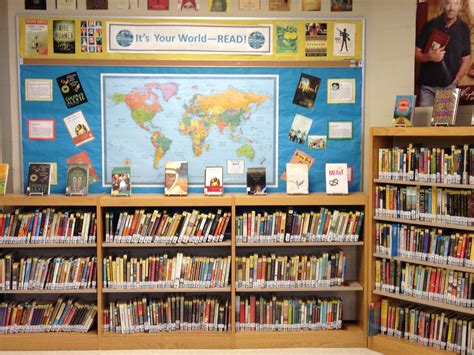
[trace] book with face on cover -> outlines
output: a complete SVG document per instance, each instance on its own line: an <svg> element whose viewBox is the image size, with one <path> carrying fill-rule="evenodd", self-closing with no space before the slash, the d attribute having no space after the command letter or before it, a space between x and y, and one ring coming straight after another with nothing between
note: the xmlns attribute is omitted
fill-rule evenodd
<svg viewBox="0 0 474 355"><path fill-rule="evenodd" d="M86 164L69 164L67 168L67 183L65 195L69 196L74 195L88 195L88 188L89 166Z"/></svg>
<svg viewBox="0 0 474 355"><path fill-rule="evenodd" d="M247 168L247 194L266 194L266 169L263 167L256 168Z"/></svg>
<svg viewBox="0 0 474 355"><path fill-rule="evenodd" d="M309 166L306 164L302 164L294 163L296 164L288 163L286 165L286 174L287 194L309 194L309 181L308 170Z"/></svg>
<svg viewBox="0 0 474 355"><path fill-rule="evenodd" d="M7 185L9 168L9 164L5 163L0 163L0 195L1 195L5 194Z"/></svg>
<svg viewBox="0 0 474 355"><path fill-rule="evenodd" d="M183 161L179 162L165 162L165 174L164 191L165 195L170 196L176 195L178 196L187 195L188 191L188 163Z"/></svg>
<svg viewBox="0 0 474 355"><path fill-rule="evenodd" d="M35 163L30 163L29 166L27 193L29 195L36 195L34 194L43 195L49 195L50 191L51 168L51 164Z"/></svg>
<svg viewBox="0 0 474 355"><path fill-rule="evenodd" d="M210 166L205 168L205 182L204 191L205 195L222 195L224 190L223 181L223 166Z"/></svg>
<svg viewBox="0 0 474 355"><path fill-rule="evenodd" d="M454 89L436 89L432 116L431 123L432 126L443 125L454 125L455 123L457 111L461 94L459 87Z"/></svg>
<svg viewBox="0 0 474 355"><path fill-rule="evenodd" d="M131 167L114 167L112 170L112 183L111 196L131 196Z"/></svg>

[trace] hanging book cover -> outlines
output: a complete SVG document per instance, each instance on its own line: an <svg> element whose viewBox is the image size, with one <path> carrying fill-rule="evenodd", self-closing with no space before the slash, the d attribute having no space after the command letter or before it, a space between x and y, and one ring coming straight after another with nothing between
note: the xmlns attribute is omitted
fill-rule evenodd
<svg viewBox="0 0 474 355"><path fill-rule="evenodd" d="M48 55L48 20L38 19L25 19L25 52L27 56L36 55L41 56Z"/></svg>
<svg viewBox="0 0 474 355"><path fill-rule="evenodd" d="M112 170L112 181L111 196L131 196L131 167L114 167Z"/></svg>
<svg viewBox="0 0 474 355"><path fill-rule="evenodd" d="M47 8L47 1L45 0L25 0L25 10L46 10Z"/></svg>
<svg viewBox="0 0 474 355"><path fill-rule="evenodd" d="M63 54L75 54L75 20L53 20L53 52Z"/></svg>
<svg viewBox="0 0 474 355"><path fill-rule="evenodd" d="M205 167L205 184L204 191L205 195L222 195L224 190L223 179L223 166L214 166L212 167Z"/></svg>
<svg viewBox="0 0 474 355"><path fill-rule="evenodd" d="M77 0L56 0L56 9L61 10L76 10L77 8Z"/></svg>
<svg viewBox="0 0 474 355"><path fill-rule="evenodd" d="M77 147L94 139L92 132L81 110L74 113L64 118L64 122L74 144Z"/></svg>
<svg viewBox="0 0 474 355"><path fill-rule="evenodd" d="M4 195L5 194L8 180L9 166L9 164L5 163L0 163L0 195Z"/></svg>
<svg viewBox="0 0 474 355"><path fill-rule="evenodd" d="M61 93L66 104L67 108L71 108L86 102L88 101L80 81L78 76L76 72L72 72L56 79L60 89Z"/></svg>
<svg viewBox="0 0 474 355"><path fill-rule="evenodd" d="M67 184L65 194L69 196L74 195L88 195L88 184L89 170L89 166L85 164L68 164L67 171Z"/></svg>
<svg viewBox="0 0 474 355"><path fill-rule="evenodd" d="M431 123L432 126L443 125L443 126L455 124L456 117L459 101L461 95L461 91L458 87L453 89L436 89L433 109Z"/></svg>
<svg viewBox="0 0 474 355"><path fill-rule="evenodd" d="M247 194L266 194L266 170L263 166L258 168L247 168Z"/></svg>
<svg viewBox="0 0 474 355"><path fill-rule="evenodd" d="M114 9L127 10L131 10L138 9L138 0L109 0L111 9L116 8Z"/></svg>
<svg viewBox="0 0 474 355"><path fill-rule="evenodd" d="M393 126L401 125L408 126L412 126L416 97L415 95L397 95L396 97L395 104L393 120Z"/></svg>
<svg viewBox="0 0 474 355"><path fill-rule="evenodd" d="M50 184L51 168L50 164L30 163L29 166L28 179L27 194L34 194L49 195L50 189Z"/></svg>
<svg viewBox="0 0 474 355"><path fill-rule="evenodd" d="M108 0L86 0L86 9L89 10L107 10L108 8Z"/></svg>
<svg viewBox="0 0 474 355"><path fill-rule="evenodd" d="M157 11L164 10L169 10L169 0L148 0L148 10L159 10Z"/></svg>
<svg viewBox="0 0 474 355"><path fill-rule="evenodd" d="M276 44L276 53L283 53L296 54L298 51L298 33L297 26L289 25L276 25L276 37L277 35Z"/></svg>
<svg viewBox="0 0 474 355"><path fill-rule="evenodd" d="M180 196L183 195L187 195L188 191L188 162L165 162L165 170L164 193L169 196L174 195Z"/></svg>
<svg viewBox="0 0 474 355"><path fill-rule="evenodd" d="M300 77L294 97L293 102L295 104L307 108L312 108L314 105L321 80L321 79L308 74L302 73Z"/></svg>

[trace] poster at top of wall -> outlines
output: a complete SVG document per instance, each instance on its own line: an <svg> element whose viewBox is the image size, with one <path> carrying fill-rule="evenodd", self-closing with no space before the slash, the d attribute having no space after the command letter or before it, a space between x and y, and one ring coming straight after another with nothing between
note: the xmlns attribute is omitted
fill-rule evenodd
<svg viewBox="0 0 474 355"><path fill-rule="evenodd" d="M228 0L208 0L209 11L212 12L227 12L227 11L229 7Z"/></svg>
<svg viewBox="0 0 474 355"><path fill-rule="evenodd" d="M260 10L260 0L238 0L239 6L239 10L255 11Z"/></svg>
<svg viewBox="0 0 474 355"><path fill-rule="evenodd" d="M46 0L25 0L25 10L46 10L47 8Z"/></svg>
<svg viewBox="0 0 474 355"><path fill-rule="evenodd" d="M168 10L169 8L169 0L148 0L148 10L159 10L157 11Z"/></svg>
<svg viewBox="0 0 474 355"><path fill-rule="evenodd" d="M301 10L304 11L320 11L321 9L321 0L301 0Z"/></svg>
<svg viewBox="0 0 474 355"><path fill-rule="evenodd" d="M71 54L75 53L75 20L53 20L53 43L54 53Z"/></svg>
<svg viewBox="0 0 474 355"><path fill-rule="evenodd" d="M269 10L272 11L290 11L291 5L291 4L290 0L269 0Z"/></svg>
<svg viewBox="0 0 474 355"><path fill-rule="evenodd" d="M289 25L276 25L276 53L289 53L296 54L298 51L298 31L297 26Z"/></svg>
<svg viewBox="0 0 474 355"><path fill-rule="evenodd" d="M56 0L56 9L61 10L76 10L77 8L77 0Z"/></svg>
<svg viewBox="0 0 474 355"><path fill-rule="evenodd" d="M111 9L127 10L131 10L138 9L138 0L109 0Z"/></svg>
<svg viewBox="0 0 474 355"><path fill-rule="evenodd" d="M86 9L89 10L107 10L108 8L108 0L86 0Z"/></svg>
<svg viewBox="0 0 474 355"><path fill-rule="evenodd" d="M313 22L311 23L305 23L305 57L327 57L327 22Z"/></svg>
<svg viewBox="0 0 474 355"><path fill-rule="evenodd" d="M356 31L355 24L351 23L335 23L334 27L333 56L342 56L353 57L355 53Z"/></svg>
<svg viewBox="0 0 474 355"><path fill-rule="evenodd" d="M25 51L27 55L37 56L35 55L44 56L48 56L48 20L38 19L27 19L25 22Z"/></svg>
<svg viewBox="0 0 474 355"><path fill-rule="evenodd" d="M352 11L352 0L331 0L331 11L333 12Z"/></svg>
<svg viewBox="0 0 474 355"><path fill-rule="evenodd" d="M178 10L186 12L187 11L199 11L200 7L199 0L178 0L177 4Z"/></svg>

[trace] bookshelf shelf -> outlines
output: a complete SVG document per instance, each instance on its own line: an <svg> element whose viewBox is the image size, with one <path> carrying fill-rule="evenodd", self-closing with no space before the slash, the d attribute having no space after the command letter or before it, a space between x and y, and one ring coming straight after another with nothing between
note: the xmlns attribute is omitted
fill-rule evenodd
<svg viewBox="0 0 474 355"><path fill-rule="evenodd" d="M347 286L318 287L297 287L275 288L241 288L237 287L235 292L249 293L270 292L274 293L281 292L329 292L333 291L344 292L359 291L363 291L363 286L359 282L355 281L349 281Z"/></svg>
<svg viewBox="0 0 474 355"><path fill-rule="evenodd" d="M3 350L17 351L42 350L69 350L73 349L78 350L94 350L99 348L98 335L96 331L92 331L87 333L39 333L17 334L0 334L0 348Z"/></svg>
<svg viewBox="0 0 474 355"><path fill-rule="evenodd" d="M236 243L236 248L268 248L273 247L277 248L294 247L335 247L358 246L363 246L365 242L362 241L358 242L319 242L311 243L313 242L288 243L282 242L284 243L248 243L250 242L242 243Z"/></svg>
<svg viewBox="0 0 474 355"><path fill-rule="evenodd" d="M385 335L379 334L369 338L369 348L375 351L381 352L386 355L411 354L425 355L446 354L456 354L450 351L438 349L434 347L430 347L413 342L403 339Z"/></svg>
<svg viewBox="0 0 474 355"><path fill-rule="evenodd" d="M50 244L45 243L46 244L0 244L0 249L54 249L58 248L63 249L69 248L67 249L88 248L97 248L97 243L82 244L48 243Z"/></svg>
<svg viewBox="0 0 474 355"><path fill-rule="evenodd" d="M386 179L374 179L374 183L381 184L403 185L418 186L437 187L442 188L465 189L474 189L474 185L466 184L461 184L439 183L426 182L412 181L392 180Z"/></svg>
<svg viewBox="0 0 474 355"><path fill-rule="evenodd" d="M101 207L156 207L161 206L186 208L211 206L212 207L230 207L232 204L232 195L228 194L221 196L205 196L201 194L190 194L186 196L168 196L153 194L133 194L132 196L126 197L113 197L105 194L100 200Z"/></svg>
<svg viewBox="0 0 474 355"><path fill-rule="evenodd" d="M470 267L445 264L436 263L432 262L419 260L403 257L397 256L393 257L378 253L374 253L373 256L377 258L381 258L390 259L396 260L413 264L423 265L440 268L465 272L474 272L474 268Z"/></svg>
<svg viewBox="0 0 474 355"><path fill-rule="evenodd" d="M363 193L353 193L346 195L330 195L323 193L314 193L307 195L289 195L281 193L274 193L266 195L253 195L235 194L235 202L236 206L258 206L262 207L269 206L290 206L294 207L299 206L359 206L364 204L367 198L367 195Z"/></svg>
<svg viewBox="0 0 474 355"><path fill-rule="evenodd" d="M26 294L95 294L97 293L97 289L66 289L62 290L4 290L0 291L0 294L7 294L5 295L11 294L15 295Z"/></svg>
<svg viewBox="0 0 474 355"><path fill-rule="evenodd" d="M383 217L374 217L373 220L378 221L390 222L395 223L400 223L412 225L418 225L422 226L435 227L447 229L462 230L467 231L474 232L474 226L469 226L458 224L449 224L437 222L431 222L416 220L412 220L399 218Z"/></svg>
<svg viewBox="0 0 474 355"><path fill-rule="evenodd" d="M171 244L149 243L102 243L102 247L107 248L167 248L212 248L227 247L231 247L232 244L230 240L225 241L213 243L194 243L182 244L184 243L176 244Z"/></svg>
<svg viewBox="0 0 474 355"><path fill-rule="evenodd" d="M143 288L123 289L103 288L102 291L104 293L162 293L231 293L231 287L225 287L223 288Z"/></svg>

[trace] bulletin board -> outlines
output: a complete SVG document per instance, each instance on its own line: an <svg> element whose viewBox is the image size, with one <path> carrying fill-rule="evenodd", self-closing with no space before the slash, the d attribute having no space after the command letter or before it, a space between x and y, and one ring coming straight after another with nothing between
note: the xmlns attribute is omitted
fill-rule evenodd
<svg viewBox="0 0 474 355"><path fill-rule="evenodd" d="M349 191L359 191L361 187L361 171L363 115L363 72L362 57L363 20L340 20L354 23L357 35L352 55L348 57L307 58L304 53L307 48L304 42L305 25L309 20L271 21L271 54L194 54L184 53L179 64L169 65L172 53L110 53L106 47L91 60L92 53L77 53L69 60L60 60L65 54L53 54L54 41L48 36L48 55L41 57L20 52L25 57L20 68L22 152L25 186L30 162L51 162L56 170L51 193L63 193L66 185L67 163L86 162L93 166L89 191L95 193L110 191L111 169L115 166L131 165L133 192L162 192L165 161L188 160L190 192L202 192L205 165L224 165L224 184L227 192L245 192L245 174L240 168L265 166L269 191L287 191L284 176L285 166L292 158L311 159L312 164L309 171L311 192L325 191L325 163L347 163L350 168ZM295 27L297 31L296 39L298 49L293 55L276 53L277 37L276 26L282 23ZM83 97L77 102L66 102L60 80L66 78L79 78ZM298 89L314 79L318 80L314 99L298 98ZM75 136L73 123L84 122L87 126L88 135ZM254 26L263 22L254 20L249 24L241 20L236 24L238 33L245 25ZM336 27L334 20L325 20L333 32ZM25 35L20 35L20 47L25 49ZM187 62L187 55L199 58L191 64ZM108 19L101 19L101 25L106 32ZM327 40L326 52L332 52L331 40ZM154 67L147 64L151 58L158 58ZM128 24L142 21L123 19ZM80 32L81 20L74 22ZM111 41L104 32L104 43ZM229 19L224 25L235 25ZM50 18L46 26L53 26Z"/></svg>

